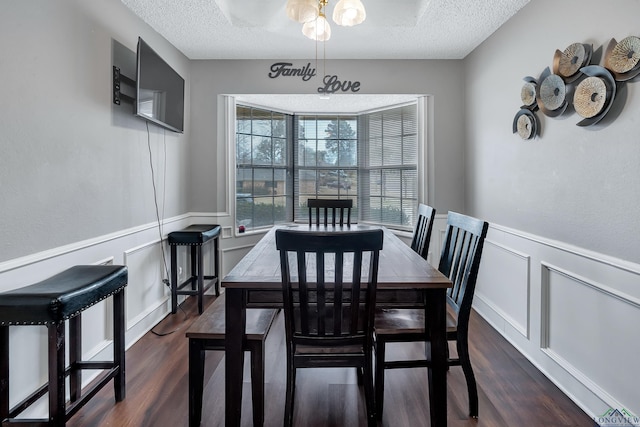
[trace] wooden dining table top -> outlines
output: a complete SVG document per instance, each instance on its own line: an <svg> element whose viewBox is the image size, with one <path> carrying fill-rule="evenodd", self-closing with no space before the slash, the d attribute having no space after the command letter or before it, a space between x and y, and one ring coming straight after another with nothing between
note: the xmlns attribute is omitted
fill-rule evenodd
<svg viewBox="0 0 640 427"><path fill-rule="evenodd" d="M338 226L320 226L301 224L292 224L273 227L256 245L229 273L222 281L222 286L229 288L239 288L259 290L281 289L281 281L279 253L276 247L275 238L276 230L282 229L298 231L302 233L316 231L331 233L376 229L382 229L384 233L383 249L380 254L377 286L379 290L388 289L411 289L448 288L452 286L450 280L427 262L391 231L385 227L364 225Z"/></svg>

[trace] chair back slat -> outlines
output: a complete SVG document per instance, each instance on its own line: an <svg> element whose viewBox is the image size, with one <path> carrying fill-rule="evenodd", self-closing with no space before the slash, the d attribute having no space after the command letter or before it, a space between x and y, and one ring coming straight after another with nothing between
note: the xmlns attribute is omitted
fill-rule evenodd
<svg viewBox="0 0 640 427"><path fill-rule="evenodd" d="M459 316L469 316L484 242L488 228L488 222L453 212L449 212L447 220L447 227L440 260L439 271L446 275L452 282L452 286L447 293L447 302Z"/></svg>
<svg viewBox="0 0 640 427"><path fill-rule="evenodd" d="M333 346L341 341L358 343L367 338L367 330L371 330L374 314L379 252L382 248L383 233L380 229L337 232L315 232L283 229L276 231L276 244L280 254L286 334L294 344L308 344ZM295 255L296 270L292 271L291 258ZM363 272L367 260L369 269ZM309 277L309 271L314 271L314 277Z"/></svg>
<svg viewBox="0 0 640 427"><path fill-rule="evenodd" d="M427 259L433 224L435 217L436 210L430 206L422 204L419 204L418 209L418 217L414 231L411 244L411 248L425 259Z"/></svg>
<svg viewBox="0 0 640 427"><path fill-rule="evenodd" d="M321 217L325 227L329 225L329 218L331 218L331 225L334 226L338 225L342 226L346 224L348 227L351 223L351 210L353 206L353 199L308 199L307 203L309 210L309 226L314 224L313 217L315 212L315 225L320 226Z"/></svg>
<svg viewBox="0 0 640 427"><path fill-rule="evenodd" d="M304 256L304 252L298 251L297 258L299 277L298 285L299 287L298 297L299 303L299 309L301 313L301 317L303 320L300 325L302 330L305 334L309 332L309 305L307 279L306 261ZM293 303L293 294L290 300Z"/></svg>
<svg viewBox="0 0 640 427"><path fill-rule="evenodd" d="M336 281L334 289L334 310L333 314L334 324L333 335L339 335L342 330L342 317L341 313L343 312L343 284L344 286L343 280L344 270L343 265L344 261L344 257L342 253L337 253L335 257L334 269L335 273Z"/></svg>

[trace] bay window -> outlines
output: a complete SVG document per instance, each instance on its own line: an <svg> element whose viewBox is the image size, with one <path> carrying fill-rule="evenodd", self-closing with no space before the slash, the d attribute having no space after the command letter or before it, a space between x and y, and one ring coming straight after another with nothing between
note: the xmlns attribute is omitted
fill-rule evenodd
<svg viewBox="0 0 640 427"><path fill-rule="evenodd" d="M411 230L420 195L418 179L419 158L418 117L416 103L355 115L322 114L318 115L292 115L241 105L236 105L236 223L249 229L253 229L291 221L306 222L308 217L307 198L353 199L352 221L381 224L389 227Z"/></svg>

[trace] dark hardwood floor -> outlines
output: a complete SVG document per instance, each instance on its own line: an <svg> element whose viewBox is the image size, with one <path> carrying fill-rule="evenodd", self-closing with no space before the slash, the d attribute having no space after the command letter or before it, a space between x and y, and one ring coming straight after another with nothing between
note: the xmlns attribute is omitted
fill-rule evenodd
<svg viewBox="0 0 640 427"><path fill-rule="evenodd" d="M477 420L467 418L468 402L464 377L459 367L452 367L448 375L448 425L453 427L472 426L593 426L594 422L478 315L473 313L470 326L470 351L479 390L479 416ZM171 334L161 337L149 332L126 352L127 398L116 405L112 386L105 387L66 424L71 427L108 426L130 426L171 427L188 425L188 366L186 330L197 315L194 298L188 298L181 311L164 319L154 330L159 333L177 330ZM355 369L307 369L298 371L295 412L295 425L304 427L349 426L366 426L363 390L357 386ZM429 413L426 369L402 369L386 371L385 410L381 426L398 427L429 426ZM266 383L265 426L281 426L283 419L285 387L284 327L281 313L267 339L266 362ZM224 426L224 358L222 352L207 352L202 427ZM242 426L252 425L249 373L247 352L245 359ZM421 346L403 344L399 347L389 346L388 353L390 357L422 351ZM207 295L207 305L215 298Z"/></svg>

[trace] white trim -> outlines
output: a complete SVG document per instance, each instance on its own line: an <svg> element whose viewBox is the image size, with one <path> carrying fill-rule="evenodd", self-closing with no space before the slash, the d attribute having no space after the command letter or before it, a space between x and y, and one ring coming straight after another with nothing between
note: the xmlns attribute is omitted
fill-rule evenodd
<svg viewBox="0 0 640 427"><path fill-rule="evenodd" d="M611 287L589 279L585 277L554 265L548 262L542 261L541 264L546 271L553 271L592 289L631 305L636 308L640 308L640 298L638 298L617 290Z"/></svg>
<svg viewBox="0 0 640 427"><path fill-rule="evenodd" d="M597 384L581 371L554 351L543 347L542 352L546 354L549 358L555 362L570 375L608 405L610 408L621 408L625 406ZM565 394L571 395L566 390ZM571 398L575 401L575 396Z"/></svg>
<svg viewBox="0 0 640 427"><path fill-rule="evenodd" d="M515 256L523 260L526 264L526 324L522 325L511 316L492 302L480 292L476 292L476 297L480 298L483 302L493 310L523 336L528 339L530 338L531 320L531 255L518 251L489 239L485 238L485 245L488 244L493 246L507 253Z"/></svg>
<svg viewBox="0 0 640 427"><path fill-rule="evenodd" d="M429 111L427 97L423 96L417 99L416 106L417 129L418 159L423 159L417 163L417 170L418 188L417 189L418 203L429 204L428 199L430 184L430 180L425 179L428 175L428 161L429 157L428 148L428 132L430 128L428 121L428 117Z"/></svg>
<svg viewBox="0 0 640 427"><path fill-rule="evenodd" d="M116 232L111 233L85 240L58 247L13 259L0 263L0 274L53 258L85 249L119 239L158 227L158 221L154 222ZM162 224L164 225L190 218L188 214L184 214L170 219L165 219Z"/></svg>
<svg viewBox="0 0 640 427"><path fill-rule="evenodd" d="M157 301L146 309L131 319L127 319L126 328L126 332L130 331L140 323L141 321L149 316L164 305L170 301L170 295L165 295L164 297ZM164 313L162 318L169 314L168 313ZM152 326L149 330L154 328Z"/></svg>
<svg viewBox="0 0 640 427"><path fill-rule="evenodd" d="M206 217L214 218L218 218L229 217L231 213L227 212L190 212L187 214L190 219L193 218L197 217L208 218Z"/></svg>
<svg viewBox="0 0 640 427"><path fill-rule="evenodd" d="M546 238L500 225L490 224L490 228L500 231L537 243L553 248L597 262L602 264L607 265L629 272L636 274L640 274L640 264L618 258L593 251L563 242Z"/></svg>
<svg viewBox="0 0 640 427"><path fill-rule="evenodd" d="M425 126L424 134L425 154L425 163L424 167L426 176L428 179L426 180L428 189L425 195L425 203L434 207L435 201L435 184L436 180L435 169L435 118L434 97L428 95L424 97L426 118L424 116Z"/></svg>
<svg viewBox="0 0 640 427"><path fill-rule="evenodd" d="M236 168L235 155L235 147L236 105L235 98L231 96L224 96L222 100L224 104L223 113L224 120L223 127L223 136L224 140L222 144L218 143L216 145L224 150L228 161L224 163L224 186L227 190L225 211L224 214L230 216L233 220L235 226L235 172Z"/></svg>
<svg viewBox="0 0 640 427"><path fill-rule="evenodd" d="M475 293L475 299L480 300L480 302L489 308L494 312L515 330L523 336L524 338L529 339L529 322L523 327L514 319L503 310L493 303L487 298L480 293ZM527 307L527 313L529 310Z"/></svg>
<svg viewBox="0 0 640 427"><path fill-rule="evenodd" d="M236 220L236 194L235 190L236 182L236 146L235 142L236 103L235 96L226 95L224 98L225 109L224 107L224 136L225 140L223 145L227 148L227 158L226 167L228 167L225 174L227 194L226 209L230 216L233 223L232 228L234 231L234 237L237 237ZM233 172L233 178L231 175Z"/></svg>
<svg viewBox="0 0 640 427"><path fill-rule="evenodd" d="M628 304L636 308L640 308L640 299L617 290L613 288L589 279L585 277L542 260L541 264L541 326L541 337L540 346L542 350L548 349L549 343L550 323L549 319L550 289L549 277L551 272L559 274L579 284L600 292L606 296L611 297Z"/></svg>

